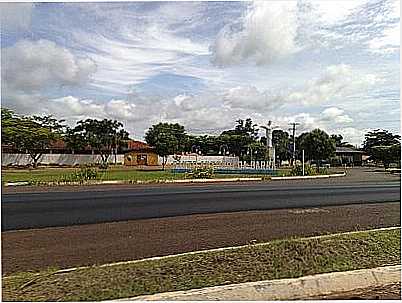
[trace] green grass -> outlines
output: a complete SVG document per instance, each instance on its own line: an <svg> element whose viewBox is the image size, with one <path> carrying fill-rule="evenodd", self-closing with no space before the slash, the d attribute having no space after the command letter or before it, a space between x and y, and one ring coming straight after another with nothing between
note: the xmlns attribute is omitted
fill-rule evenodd
<svg viewBox="0 0 402 303"><path fill-rule="evenodd" d="M25 170L3 170L2 175L2 182L31 181L51 182L60 180L64 176L79 170L74 168L37 168L39 169ZM169 171L142 171L133 169L121 168L111 168L104 172L100 170L99 171L100 180L149 180L172 179L178 179L183 178L184 174L174 174Z"/></svg>
<svg viewBox="0 0 402 303"><path fill-rule="evenodd" d="M145 181L171 180L176 179L185 179L185 173L173 173L168 169L164 171L160 170L156 171L145 171L124 167L112 167L105 171L101 170L98 170L99 176L98 180L115 180L136 181L140 180ZM2 183L10 182L25 181L36 183L34 182L56 182L60 180L65 176L79 170L78 168L38 168L29 170L27 169L22 170L20 169L8 169L2 171ZM258 177L268 177L265 175L240 175L242 174L235 175L215 174L213 178Z"/></svg>
<svg viewBox="0 0 402 303"><path fill-rule="evenodd" d="M370 268L386 265L400 264L400 229L382 231L368 231L345 235L327 236L321 238L277 240L263 245L254 245L223 251L206 252L189 255L175 256L158 260L151 260L105 267L94 266L67 273L58 273L54 270L43 271L38 274L32 273L21 273L3 278L3 301L73 301L114 299L148 294L254 281L285 278L293 278L312 274Z"/></svg>

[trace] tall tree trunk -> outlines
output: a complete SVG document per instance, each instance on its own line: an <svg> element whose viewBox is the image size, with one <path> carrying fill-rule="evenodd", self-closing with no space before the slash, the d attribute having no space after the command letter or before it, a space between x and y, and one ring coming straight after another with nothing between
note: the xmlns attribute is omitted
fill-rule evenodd
<svg viewBox="0 0 402 303"><path fill-rule="evenodd" d="M38 164L37 164L39 160L42 155L42 153L30 153L30 155L33 161L33 168L37 168Z"/></svg>
<svg viewBox="0 0 402 303"><path fill-rule="evenodd" d="M105 167L106 166L109 164L107 163L109 156L109 154L103 154L101 151L101 155L102 163Z"/></svg>

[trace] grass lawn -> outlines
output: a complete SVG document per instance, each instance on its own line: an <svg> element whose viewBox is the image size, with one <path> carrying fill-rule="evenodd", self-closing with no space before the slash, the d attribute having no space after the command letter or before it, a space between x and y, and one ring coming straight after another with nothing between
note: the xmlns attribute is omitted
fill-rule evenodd
<svg viewBox="0 0 402 303"><path fill-rule="evenodd" d="M98 170L99 176L99 180L131 180L135 181L140 180L146 181L155 180L185 179L185 173L172 173L169 169L154 171L147 170L147 171L140 170L124 167L111 167L106 171ZM10 169L2 170L2 182L32 181L49 182L61 180L64 177L80 169L74 168L38 168L29 170L27 169ZM251 174L243 175L239 174L233 175L219 174L215 174L214 178L248 177L262 177L265 175L249 175Z"/></svg>
<svg viewBox="0 0 402 303"><path fill-rule="evenodd" d="M316 238L277 240L265 244L253 245L223 251L203 252L188 255L174 256L158 260L148 260L125 264L106 266L95 266L64 273L57 273L55 269L34 273L19 273L3 278L3 301L59 301L106 300L171 291L183 290L236 283L285 278L294 278L313 274L371 268L386 265L396 265L401 263L400 246L400 228L391 230L358 232L352 234L332 235Z"/></svg>
<svg viewBox="0 0 402 303"><path fill-rule="evenodd" d="M47 182L56 181L60 179L64 176L80 170L76 168L37 168L39 169L25 170L2 170L2 182L29 181L40 181ZM99 174L101 180L149 180L172 179L183 178L185 174L172 173L168 170L164 171L143 171L117 167L113 167L105 171L98 170Z"/></svg>

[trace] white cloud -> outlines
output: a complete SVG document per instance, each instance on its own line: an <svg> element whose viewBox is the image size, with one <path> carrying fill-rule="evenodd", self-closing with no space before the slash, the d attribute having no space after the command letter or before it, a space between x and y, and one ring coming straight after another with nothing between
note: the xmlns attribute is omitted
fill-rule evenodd
<svg viewBox="0 0 402 303"><path fill-rule="evenodd" d="M274 94L267 91L260 91L256 88L252 86L240 86L231 88L226 91L223 96L223 105L233 108L247 108L249 109L266 111L274 109L278 109L284 102L283 98L279 95Z"/></svg>
<svg viewBox="0 0 402 303"><path fill-rule="evenodd" d="M93 100L81 99L71 96L67 96L60 98L55 99L47 101L47 108L50 108L52 113L60 117L66 117L78 119L84 117L101 118L105 118L105 105L95 103Z"/></svg>
<svg viewBox="0 0 402 303"><path fill-rule="evenodd" d="M344 128L340 128L333 132L339 134L343 135L344 140L354 145L361 146L364 141L364 135L372 129L362 129L351 127L346 127Z"/></svg>
<svg viewBox="0 0 402 303"><path fill-rule="evenodd" d="M344 114L344 110L342 110L336 107L329 107L331 108L326 108L322 113L322 115L323 119L328 121L331 122L342 124L343 123L348 123L353 122L353 119L349 117L349 115Z"/></svg>
<svg viewBox="0 0 402 303"><path fill-rule="evenodd" d="M6 3L2 2L4 3L0 3L0 21L3 32L4 30L13 32L16 31L23 31L28 30L31 24L32 15L32 11L34 7L35 3Z"/></svg>
<svg viewBox="0 0 402 303"><path fill-rule="evenodd" d="M98 67L97 71L93 76L92 86L117 93L124 94L130 92L132 86L140 83L166 70L172 70L177 66L180 70L183 64L186 65L184 61L185 57L189 55L196 56L209 54L209 52L207 44L194 42L187 38L180 37L156 24L150 24L145 27L143 23L139 28L135 27L124 28L111 37L82 32L75 32L73 35L79 47L85 46L95 51L90 55Z"/></svg>
<svg viewBox="0 0 402 303"><path fill-rule="evenodd" d="M289 95L289 99L295 102L299 102L305 105L315 105L327 102L334 99L347 96L359 91L364 90L381 81L378 77L373 74L369 74L363 75L354 71L350 65L341 64L339 65L334 65L327 67L324 73L319 78L308 81L303 89L292 93Z"/></svg>
<svg viewBox="0 0 402 303"><path fill-rule="evenodd" d="M384 35L381 37L377 37L373 39L369 42L369 49L374 53L386 54L391 53L399 52L400 42L400 26L398 23L397 25L391 28L384 30Z"/></svg>
<svg viewBox="0 0 402 303"><path fill-rule="evenodd" d="M335 24L340 21L346 18L352 11L366 2L364 0L344 1L338 2L340 1L328 1L316 0L311 2L318 13L321 17L322 21L326 22L328 24Z"/></svg>
<svg viewBox="0 0 402 303"><path fill-rule="evenodd" d="M295 39L297 30L296 17L296 2L292 1L283 1L271 2L255 1L251 6L239 24L233 24L225 26L219 33L212 47L214 53L214 57L213 61L218 65L223 66L240 63L249 59L253 61L257 64L268 64L274 61L288 56L297 50Z"/></svg>
<svg viewBox="0 0 402 303"><path fill-rule="evenodd" d="M66 85L78 85L83 84L88 81L91 74L96 71L96 66L93 61L87 58L78 58L67 49L63 48L48 40L28 41L30 40L21 40L14 45L3 50L2 57L2 82L6 87L27 92L32 91L37 91L45 88L54 87L58 87Z"/></svg>

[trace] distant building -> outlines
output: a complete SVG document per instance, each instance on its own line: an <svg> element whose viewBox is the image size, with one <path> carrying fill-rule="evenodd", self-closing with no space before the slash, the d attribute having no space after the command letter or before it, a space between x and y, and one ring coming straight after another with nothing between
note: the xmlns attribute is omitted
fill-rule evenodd
<svg viewBox="0 0 402 303"><path fill-rule="evenodd" d="M154 147L152 147L145 143L140 141L131 140L127 142L127 147L126 152L124 156L124 165L129 166L155 166L159 165L158 160L158 156L156 152Z"/></svg>
<svg viewBox="0 0 402 303"><path fill-rule="evenodd" d="M331 161L334 165L338 164L339 165L345 165L361 166L362 164L362 157L364 153L363 151L348 147L336 147L335 153L335 157Z"/></svg>

